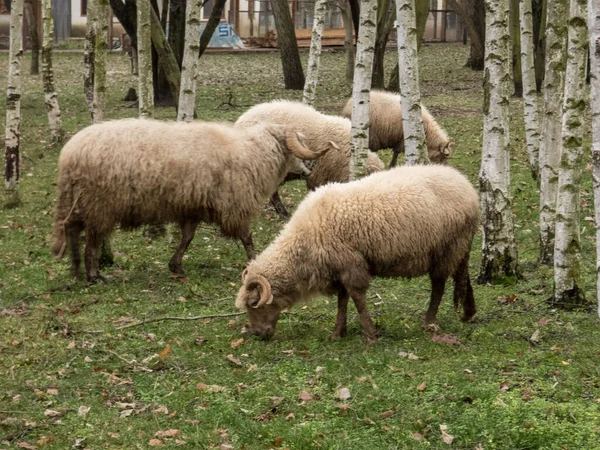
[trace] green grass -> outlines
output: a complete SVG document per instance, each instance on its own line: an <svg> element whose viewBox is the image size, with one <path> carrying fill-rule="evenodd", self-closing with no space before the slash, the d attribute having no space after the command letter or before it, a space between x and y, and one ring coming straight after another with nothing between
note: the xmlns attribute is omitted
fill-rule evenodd
<svg viewBox="0 0 600 450"><path fill-rule="evenodd" d="M461 324L452 309L449 286L437 320L443 332L455 335L462 343L457 346L435 343L421 327L430 289L427 278L407 281L376 278L369 292L370 311L381 330L381 341L376 346L365 346L356 314L352 311L348 338L333 342L328 339L335 321L335 300L323 297L304 308L296 307L281 318L273 341L264 342L239 334L246 317L178 322L157 322L117 331L118 325L167 315L181 317L235 312L233 303L246 257L240 243L222 238L213 226L201 226L184 262L187 279L170 278L166 264L174 248L167 238L148 243L140 232L116 232L112 238L117 263L103 272L109 282L97 285L69 284L68 262L54 262L48 247L55 201L56 162L60 147L50 145L40 78L24 76L21 207L0 213L0 449L17 448L24 443L47 449L67 449L83 438L82 449L147 449L155 438L168 447L190 448L475 449L600 449L600 329L596 314L551 309L545 302L552 292L552 269L538 265L537 189L528 171L520 99L511 103L512 181L519 257L524 279L514 286L475 286L479 311L473 324ZM477 185L482 136L481 74L461 67L468 50L461 45L425 45L421 57L423 100L456 142L454 164ZM277 98L300 99L301 92L284 91L277 53L240 55L208 54L201 58L197 110L203 120L235 120L249 105ZM82 92L82 55L74 53L55 54L57 84L65 128L70 136L90 123ZM324 52L316 107L331 114L338 112L352 89L343 78L343 53ZM137 110L120 101L129 86L136 86L126 55L110 55L108 118L137 116ZM582 223L583 262L588 299L595 300L594 224L584 219ZM258 250L265 248L285 222L267 209L253 227ZM293 209L307 192L300 182L283 187L282 198ZM593 216L590 170L585 168L581 217ZM479 235L473 247L471 274L478 275L481 240ZM338 389L346 386L353 397L343 402L335 398ZM160 108L156 117L174 120L174 110ZM45 410L67 410L58 420L44 416ZM155 433L166 430L180 430L173 438L156 438ZM442 442L441 424L454 439L451 445ZM7 73L7 55L0 55L0 73ZM315 398L302 403L298 395L305 390ZM398 355L406 351L422 358L415 360ZM236 107L223 108L231 93ZM80 406L91 407L87 415L78 415ZM227 354L239 359L241 367L227 360ZM504 304L500 299L515 295L516 301ZM245 341L232 349L232 342L244 337Z"/></svg>

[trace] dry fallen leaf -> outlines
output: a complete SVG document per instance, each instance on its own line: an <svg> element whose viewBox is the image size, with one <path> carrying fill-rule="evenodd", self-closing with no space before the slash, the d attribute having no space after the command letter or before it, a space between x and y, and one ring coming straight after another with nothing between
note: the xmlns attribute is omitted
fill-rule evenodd
<svg viewBox="0 0 600 450"><path fill-rule="evenodd" d="M90 411L91 407L81 405L78 409L78 415L81 416L85 416Z"/></svg>
<svg viewBox="0 0 600 450"><path fill-rule="evenodd" d="M67 346L67 349L73 349L77 346L76 345L75 341L71 341Z"/></svg>
<svg viewBox="0 0 600 450"><path fill-rule="evenodd" d="M148 443L149 446L152 447L162 446L164 445L162 441L158 439L151 439Z"/></svg>
<svg viewBox="0 0 600 450"><path fill-rule="evenodd" d="M447 428L448 428L447 425L440 425L440 432L441 430L442 439L445 443L449 445L452 444L453 440L454 440L454 436L451 435L446 432Z"/></svg>
<svg viewBox="0 0 600 450"><path fill-rule="evenodd" d="M426 388L426 382L423 382L419 384L417 388L418 391L424 391Z"/></svg>
<svg viewBox="0 0 600 450"><path fill-rule="evenodd" d="M363 420L364 423L371 425L375 425L375 422L371 419L369 417L365 417Z"/></svg>
<svg viewBox="0 0 600 450"><path fill-rule="evenodd" d="M56 410L47 409L44 411L44 415L47 417L60 417L65 414L67 410L64 408L60 408L62 409Z"/></svg>
<svg viewBox="0 0 600 450"><path fill-rule="evenodd" d="M507 379L500 384L499 388L501 391L505 391L509 390L509 384Z"/></svg>
<svg viewBox="0 0 600 450"><path fill-rule="evenodd" d="M380 416L382 418L387 418L392 416L396 413L395 412L394 410L389 410L381 413Z"/></svg>
<svg viewBox="0 0 600 450"><path fill-rule="evenodd" d="M49 390L48 388L46 392L50 395L54 396L58 396L59 395L59 391L57 389L51 388Z"/></svg>
<svg viewBox="0 0 600 450"><path fill-rule="evenodd" d="M402 351L397 354L401 357L403 357L413 360L423 359L422 358L417 356L412 353L402 352Z"/></svg>
<svg viewBox="0 0 600 450"><path fill-rule="evenodd" d="M242 366L242 362L238 359L235 358L232 354L228 354L225 358L233 364L238 366Z"/></svg>
<svg viewBox="0 0 600 450"><path fill-rule="evenodd" d="M108 436L114 439L119 439L120 437L119 433L111 432L107 432Z"/></svg>
<svg viewBox="0 0 600 450"><path fill-rule="evenodd" d="M530 341L534 343L539 341L538 340L540 331L539 327L538 329L536 329L529 339L530 339Z"/></svg>
<svg viewBox="0 0 600 450"><path fill-rule="evenodd" d="M305 391L303 391L298 394L299 401L300 400L304 401L302 402L307 402L315 399L315 397L311 394Z"/></svg>
<svg viewBox="0 0 600 450"><path fill-rule="evenodd" d="M29 444L25 442L21 441L22 442L17 443L17 447L22 448L29 450L34 450L38 448L37 446Z"/></svg>
<svg viewBox="0 0 600 450"><path fill-rule="evenodd" d="M171 352L171 348L170 345L167 344L163 350L160 353L159 357L161 361L165 359Z"/></svg>
<svg viewBox="0 0 600 450"><path fill-rule="evenodd" d="M155 437L162 438L172 438L181 434L181 431L177 429L167 429L169 430L159 431L155 432Z"/></svg>
<svg viewBox="0 0 600 450"><path fill-rule="evenodd" d="M131 414L135 411L132 409L127 409L120 412L120 418L125 418L131 416Z"/></svg>
<svg viewBox="0 0 600 450"><path fill-rule="evenodd" d="M337 405L337 406L339 410L339 414L343 416L347 414L348 409L350 409L350 406L351 405L343 403L345 404L341 404Z"/></svg>
<svg viewBox="0 0 600 450"><path fill-rule="evenodd" d="M153 413L158 414L168 414L169 412L167 407L163 405L162 405L158 408L152 411Z"/></svg>
<svg viewBox="0 0 600 450"><path fill-rule="evenodd" d="M236 348L244 342L244 338L239 338L241 339L233 340L231 343L231 348L235 349Z"/></svg>
<svg viewBox="0 0 600 450"><path fill-rule="evenodd" d="M551 319L546 318L542 318L538 320L537 323L540 327L546 325L551 322Z"/></svg>
<svg viewBox="0 0 600 450"><path fill-rule="evenodd" d="M418 441L420 441L424 440L424 436L421 434L417 432L416 431L413 435L413 438Z"/></svg>
<svg viewBox="0 0 600 450"><path fill-rule="evenodd" d="M274 407L278 406L284 399L284 397L269 397L271 402L271 406Z"/></svg>
<svg viewBox="0 0 600 450"><path fill-rule="evenodd" d="M431 340L437 343L453 345L461 345L461 343L457 337L451 334L434 334L431 336Z"/></svg>
<svg viewBox="0 0 600 450"><path fill-rule="evenodd" d="M342 387L343 388L339 388L336 394L336 398L339 400L344 401L352 397L348 388Z"/></svg>
<svg viewBox="0 0 600 450"><path fill-rule="evenodd" d="M295 417L294 413L290 413L286 416L286 420L295 420Z"/></svg>

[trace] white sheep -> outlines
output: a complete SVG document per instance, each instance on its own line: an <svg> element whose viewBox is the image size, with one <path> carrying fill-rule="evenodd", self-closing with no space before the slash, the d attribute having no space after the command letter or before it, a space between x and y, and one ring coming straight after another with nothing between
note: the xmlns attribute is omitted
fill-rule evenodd
<svg viewBox="0 0 600 450"><path fill-rule="evenodd" d="M368 340L375 340L375 329L366 308L366 292L373 276L411 278L429 274L432 284L430 304L425 316L425 325L434 323L447 277L454 277L454 306L463 305L463 320L470 320L476 310L468 269L471 244L478 227L479 213L479 200L477 192L468 180L454 168L438 165L402 167L377 173L346 184L331 184L320 188L306 197L274 242L247 267L242 276L242 286L235 301L238 308L246 308L250 321L249 332L263 336L273 335L280 312L300 301L306 301L320 294L338 295L338 314L333 338L346 335L346 317L348 298L352 297L358 311L361 323Z"/></svg>

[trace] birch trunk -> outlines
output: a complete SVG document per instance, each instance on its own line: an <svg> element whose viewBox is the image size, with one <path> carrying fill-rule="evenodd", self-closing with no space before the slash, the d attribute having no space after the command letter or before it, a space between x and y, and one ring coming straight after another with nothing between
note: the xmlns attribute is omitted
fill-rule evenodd
<svg viewBox="0 0 600 450"><path fill-rule="evenodd" d="M105 113L106 79L106 60L108 32L108 0L97 0L95 3L95 53L93 103L93 123L99 123L104 121Z"/></svg>
<svg viewBox="0 0 600 450"><path fill-rule="evenodd" d="M588 39L586 0L570 0L569 15L567 59L562 124L562 148L559 171L556 222L556 234L554 254L554 294L553 301L558 305L570 307L585 304L585 294L583 288L583 278L581 270L580 223L580 190L582 170L581 166L583 154L583 139L587 131L584 127L583 117L586 109L586 74Z"/></svg>
<svg viewBox="0 0 600 450"><path fill-rule="evenodd" d="M517 269L517 256L511 207L509 143L509 100L512 89L511 77L512 67L511 37L509 27L509 0L486 0L486 29L484 79L484 123L482 160L479 178L483 229L482 256L481 270L478 281L484 283L499 281L503 278L513 279L518 276Z"/></svg>
<svg viewBox="0 0 600 450"><path fill-rule="evenodd" d="M91 1L87 5L86 32L84 46L84 72L83 79L85 100L93 123L94 121L94 107L93 103L94 97L94 80L95 58L95 43L96 39L95 24L95 2Z"/></svg>
<svg viewBox="0 0 600 450"><path fill-rule="evenodd" d="M21 61L23 53L22 28L23 24L23 0L13 0L11 5L9 51L8 61L9 67L8 73L6 115L5 142L5 206L12 207L19 205L19 197L18 186L19 178L20 134L21 68Z"/></svg>
<svg viewBox="0 0 600 450"><path fill-rule="evenodd" d="M137 38L137 51L133 54L137 56L138 76L138 95L139 113L140 117L153 117L154 107L153 79L152 68L151 34L150 21L150 11L151 5L149 0L137 0L137 26L136 30Z"/></svg>
<svg viewBox="0 0 600 450"><path fill-rule="evenodd" d="M189 122L194 118L196 95L197 67L199 58L200 38L200 13L203 1L201 0L188 0L186 12L185 43L181 74L181 79L179 105L177 120Z"/></svg>
<svg viewBox="0 0 600 450"><path fill-rule="evenodd" d="M326 0L316 0L315 5L311 44L309 54L307 71L302 100L304 104L312 105L316 94L316 90L318 83L318 78L322 45L322 37L324 25L324 17L326 9Z"/></svg>
<svg viewBox="0 0 600 450"><path fill-rule="evenodd" d="M407 165L425 164L429 163L423 126L419 85L418 55L417 32L414 0L396 0L397 38L399 65L399 76L401 103L403 119L402 124L404 132L405 152Z"/></svg>
<svg viewBox="0 0 600 450"><path fill-rule="evenodd" d="M346 0L341 8L345 34L344 46L345 52L345 68L346 80L353 83L355 60L355 51L353 33L354 28L353 27L352 17L350 7Z"/></svg>
<svg viewBox="0 0 600 450"><path fill-rule="evenodd" d="M54 23L52 11L51 0L42 0L43 41L42 46L42 73L45 103L53 142L61 142L63 139L63 134L61 114L54 82L54 76L52 58L53 45Z"/></svg>
<svg viewBox="0 0 600 450"><path fill-rule="evenodd" d="M590 102L592 114L592 153L593 167L592 171L593 179L596 232L596 287L598 303L598 313L600 317L600 5L597 1L589 4L588 19L589 36L590 54L590 91L591 97Z"/></svg>
<svg viewBox="0 0 600 450"><path fill-rule="evenodd" d="M522 78L526 142L532 176L537 181L539 177L539 150L540 132L539 109L539 99L536 87L534 59L534 49L532 9L532 0L520 0L519 3L521 40L520 38Z"/></svg>
<svg viewBox="0 0 600 450"><path fill-rule="evenodd" d="M366 175L366 166L367 162L370 120L370 93L375 40L376 36L377 0L360 0L360 22L357 47L352 98L350 180L355 180Z"/></svg>
<svg viewBox="0 0 600 450"><path fill-rule="evenodd" d="M540 177L540 262L546 264L552 264L554 256L555 222L556 208L556 203L561 146L561 128L566 58L567 26L568 4L567 0L548 0L547 11L546 38L546 64L544 82L544 101L545 109L542 120L540 148L539 153Z"/></svg>

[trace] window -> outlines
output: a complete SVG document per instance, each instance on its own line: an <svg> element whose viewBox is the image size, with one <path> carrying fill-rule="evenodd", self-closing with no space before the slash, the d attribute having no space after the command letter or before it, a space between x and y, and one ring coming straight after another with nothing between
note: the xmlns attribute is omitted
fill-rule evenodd
<svg viewBox="0 0 600 450"><path fill-rule="evenodd" d="M11 0L0 0L0 14L7 15L9 15L11 11Z"/></svg>
<svg viewBox="0 0 600 450"><path fill-rule="evenodd" d="M87 14L87 0L81 0L80 6L81 4L80 13L81 11L81 16L86 16Z"/></svg>
<svg viewBox="0 0 600 450"><path fill-rule="evenodd" d="M204 2L203 11L203 17L206 21L209 18L212 12L213 8L213 0L208 0Z"/></svg>

